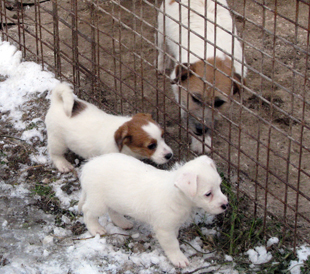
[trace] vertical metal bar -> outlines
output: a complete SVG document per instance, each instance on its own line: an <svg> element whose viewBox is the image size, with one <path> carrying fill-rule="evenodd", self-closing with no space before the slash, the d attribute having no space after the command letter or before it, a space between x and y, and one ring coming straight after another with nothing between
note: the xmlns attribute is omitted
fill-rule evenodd
<svg viewBox="0 0 310 274"><path fill-rule="evenodd" d="M78 40L78 34L77 30L78 26L78 15L77 4L77 0L71 0L71 8L72 28L72 48L73 68L73 82L75 90L79 90L80 82L79 83L80 78L79 67L79 59Z"/></svg>
<svg viewBox="0 0 310 274"><path fill-rule="evenodd" d="M189 78L190 56L191 52L190 41L191 30L190 29L191 26L190 21L191 8L190 1L187 1L188 22L187 23L187 38L188 42L186 46L187 46L187 61L186 59L187 65L186 63L188 76ZM189 81L187 81L186 92L187 96L186 103L186 109L188 116L187 114L186 125L186 139L190 138L189 137L189 119L190 115L189 110L189 96L190 98L189 91ZM180 63L186 62L183 60L181 60L182 56L182 50L181 45L184 46L182 42L182 34L180 36L179 47L181 52L180 59ZM184 18L180 17L180 23L182 23L183 25L182 19ZM188 150L187 152L187 158L188 156ZM181 32L182 33L182 29Z"/></svg>
<svg viewBox="0 0 310 274"><path fill-rule="evenodd" d="M267 213L268 198L269 188L270 162L270 158L272 138L272 125L271 127L273 120L273 102L275 86L274 82L275 76L275 57L276 59L275 52L276 38L277 20L278 12L277 10L278 2L279 1L275 0L274 21L274 33L273 40L272 61L272 73L271 77L272 87L271 86L272 92L270 98L270 117L268 125L269 125L268 130L268 136L267 153L266 174L265 188L264 207L264 213L263 230L266 235L266 224L268 212Z"/></svg>
<svg viewBox="0 0 310 274"><path fill-rule="evenodd" d="M61 73L61 66L60 49L59 26L58 7L58 0L52 0L53 14L53 28L54 48L54 58L55 70L55 74L57 78L60 77Z"/></svg>
<svg viewBox="0 0 310 274"><path fill-rule="evenodd" d="M122 24L118 23L118 34L119 58L119 85L120 103L120 113L124 114L123 113L123 103L124 99L123 92L122 73L123 66L122 51L122 34L121 25ZM118 19L120 23L121 21L121 11L120 7L121 3L119 2L118 15Z"/></svg>
<svg viewBox="0 0 310 274"><path fill-rule="evenodd" d="M138 92L137 94L138 89L137 82L137 76L136 72L138 71L137 60L136 54L133 54L133 58L134 72L134 87L135 97L138 98ZM137 21L135 15L133 18L133 28L135 32L133 34L133 41L134 45L137 45L137 37L136 32L138 32L137 27ZM136 1L132 1L133 5L133 9L135 13L136 11ZM134 107L137 108L137 100L134 100ZM133 50L136 51L136 48ZM143 105L142 103L142 107L143 109Z"/></svg>
<svg viewBox="0 0 310 274"><path fill-rule="evenodd" d="M180 22L181 22L182 14L182 8L181 3L178 3L179 11L179 40L178 42L180 46L182 39L182 28ZM178 106L179 114L178 112L179 119L179 123L182 123L182 114L180 104L181 106L181 88L179 85L178 90ZM182 61L182 57L181 48L179 45L179 60L181 66ZM182 129L180 125L179 128L179 140L182 140ZM180 142L178 148L178 152L179 158L181 155L181 147ZM186 109L186 114L188 117L188 112ZM188 124L186 127L186 128L188 132ZM162 2L165 3L165 2L166 1ZM165 8L164 9L165 11Z"/></svg>
<svg viewBox="0 0 310 274"><path fill-rule="evenodd" d="M228 123L228 138L229 142L228 143L227 160L228 168L227 173L228 179L230 182L231 176L231 154L232 154L231 150L232 132L232 124L230 123ZM232 115L233 117L232 110L232 104L230 104L229 109L229 119L232 120ZM235 27L235 20L233 20L233 31ZM233 73L233 58L232 60L232 65L231 69ZM232 6L234 7L235 3L235 1L233 0ZM232 81L232 85L233 87L233 83ZM232 86L231 89L233 88ZM245 4L244 5L245 7ZM233 40L233 37L232 38ZM230 98L229 99L230 101Z"/></svg>
<svg viewBox="0 0 310 274"><path fill-rule="evenodd" d="M99 20L100 18L98 13L100 12L97 9L96 14L96 33L97 53L96 51L97 57L96 56L97 64L97 84L99 85L100 78L100 39ZM99 5L99 1L97 0L96 0L97 6ZM98 85L98 89L99 87Z"/></svg>
<svg viewBox="0 0 310 274"><path fill-rule="evenodd" d="M5 31L2 31L4 30L4 26L7 25L6 20L6 10L4 0L0 0L0 29L2 30L1 32L1 37L2 41L6 39L4 39Z"/></svg>
<svg viewBox="0 0 310 274"><path fill-rule="evenodd" d="M286 165L285 186L284 197L283 223L284 224L288 223L287 222L287 215L288 195L288 185L290 177L290 167L291 151L292 143L290 138L288 138L287 154ZM294 72L296 68L297 53L295 49L294 54L293 60L292 75L293 77L291 95L291 103L290 114L293 115L294 109L294 99L295 87L296 73ZM294 44L297 45L298 41L298 27L299 7L299 3L297 0L296 4L295 13L295 35ZM292 132L293 124L291 118L289 121L289 128L288 133L291 137L292 136ZM283 237L285 237L286 231L285 225L283 225L282 234L283 232Z"/></svg>
<svg viewBox="0 0 310 274"><path fill-rule="evenodd" d="M295 221L294 228L294 240L293 238L294 244L294 251L296 251L298 223L298 214L300 191L300 185L302 166L303 147L303 143L304 139L303 138L305 125L306 125L305 117L306 103L306 93L308 92L307 85L309 81L309 74L307 69L309 66L309 54L307 54L306 57L306 62L304 79L303 88L302 99L303 97L302 112L301 123L300 138L299 145L300 143L299 152L298 171L297 182L296 203ZM310 34L308 30L307 34L307 52L309 52L310 46L309 48L310 42ZM310 9L309 7L308 14L308 29L309 31L310 29Z"/></svg>
<svg viewBox="0 0 310 274"><path fill-rule="evenodd" d="M35 37L36 53L35 58L36 62L38 62L39 54L39 44L38 23L39 19L38 21L38 0L34 0L35 18L34 22L35 26Z"/></svg>
<svg viewBox="0 0 310 274"><path fill-rule="evenodd" d="M113 16L112 21L112 45L113 61L114 79L114 86L115 100L116 102L118 101L117 90L118 92L117 72L116 52L116 45L115 38L116 34L115 25L115 21L114 17L116 12L115 11L115 5L116 4L112 3L112 11L111 11ZM115 111L117 111L117 103L116 103L116 107Z"/></svg>
<svg viewBox="0 0 310 274"><path fill-rule="evenodd" d="M141 71L141 87L142 105L142 109L143 113L145 111L144 106L145 105L144 102L145 101L144 98L144 66L143 62L144 58L143 47L143 23L141 19L140 21L140 34L141 34L140 38L140 42L141 48L140 47L141 55L140 61ZM142 18L143 14L143 5L141 0L140 1L140 18Z"/></svg>
<svg viewBox="0 0 310 274"><path fill-rule="evenodd" d="M40 50L39 50L41 57L41 64L43 70L44 68L44 60L43 45L42 28L41 15L41 11L40 13L41 7L40 9L40 4L38 1L38 12L39 28L39 34Z"/></svg>
<svg viewBox="0 0 310 274"><path fill-rule="evenodd" d="M257 184L260 166L259 168L260 157L260 153L261 131L262 130L260 121L257 124L257 137L256 158L256 163L255 170L256 168L254 180L255 184L254 203L254 216L256 219L257 215L258 195L258 184ZM265 0L263 0L262 9L263 7L262 20L262 45L264 45L266 37L265 27L266 27L266 6ZM262 76L263 72L264 60L264 52L262 51L260 52L261 56L261 61L260 66L261 64L261 69L260 73ZM263 86L263 77L260 76L260 90L258 91L260 96L262 96ZM258 113L261 114L262 112L262 101L263 100L259 99L258 108Z"/></svg>
<svg viewBox="0 0 310 274"><path fill-rule="evenodd" d="M26 43L25 30L24 13L23 4L23 0L21 0L20 4L21 6L21 21L22 37L22 42L23 56L25 59L26 55Z"/></svg>
<svg viewBox="0 0 310 274"><path fill-rule="evenodd" d="M17 18L18 34L18 40L19 50L22 51L22 47L21 34L21 19L20 10L18 7L17 12Z"/></svg>
<svg viewBox="0 0 310 274"><path fill-rule="evenodd" d="M96 32L95 25L97 18L97 14L95 10L95 8L93 4L91 4L90 7L91 25L90 23L91 29L91 62L92 68L91 83L92 93L95 94L97 82L97 74L98 70L97 63L97 55Z"/></svg>

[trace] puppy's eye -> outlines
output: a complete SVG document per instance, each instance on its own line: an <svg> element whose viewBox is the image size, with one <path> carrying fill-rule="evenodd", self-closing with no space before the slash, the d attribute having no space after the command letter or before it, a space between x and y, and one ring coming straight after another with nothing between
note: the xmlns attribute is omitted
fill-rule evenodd
<svg viewBox="0 0 310 274"><path fill-rule="evenodd" d="M211 192L208 193L204 195L207 197L210 197L211 196Z"/></svg>
<svg viewBox="0 0 310 274"><path fill-rule="evenodd" d="M219 108L221 106L225 103L225 101L217 97L216 97L214 101L214 106L215 108Z"/></svg>
<svg viewBox="0 0 310 274"><path fill-rule="evenodd" d="M198 104L199 105L203 105L203 102L199 99L197 95L191 95L191 97L194 103Z"/></svg>
<svg viewBox="0 0 310 274"><path fill-rule="evenodd" d="M148 145L148 149L152 150L156 149L157 145L156 143L150 143L152 144Z"/></svg>

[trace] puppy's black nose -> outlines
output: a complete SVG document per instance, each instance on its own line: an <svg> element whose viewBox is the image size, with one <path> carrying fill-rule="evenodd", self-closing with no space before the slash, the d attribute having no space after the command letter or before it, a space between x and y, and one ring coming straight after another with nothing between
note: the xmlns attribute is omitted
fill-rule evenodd
<svg viewBox="0 0 310 274"><path fill-rule="evenodd" d="M202 124L196 124L195 127L195 133L197 136L201 136L202 134L207 132L208 131L208 127L207 127Z"/></svg>
<svg viewBox="0 0 310 274"><path fill-rule="evenodd" d="M165 155L165 159L167 159L168 160L172 158L173 154L171 153L169 153Z"/></svg>
<svg viewBox="0 0 310 274"><path fill-rule="evenodd" d="M225 210L228 208L229 204L228 203L226 204L222 204L221 207L224 211Z"/></svg>

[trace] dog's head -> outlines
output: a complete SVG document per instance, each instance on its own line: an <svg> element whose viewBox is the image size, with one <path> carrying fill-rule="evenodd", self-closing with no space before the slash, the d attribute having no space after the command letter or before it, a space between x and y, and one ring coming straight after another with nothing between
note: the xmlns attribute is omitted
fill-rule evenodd
<svg viewBox="0 0 310 274"><path fill-rule="evenodd" d="M114 136L115 140L120 152L122 151L125 152L128 148L132 152L128 154L134 154L137 158L144 159L150 159L158 164L163 164L167 162L172 158L173 154L171 149L165 142L163 138L163 131L160 127L152 118L150 114L139 113L133 116L132 119L125 123L116 131Z"/></svg>
<svg viewBox="0 0 310 274"><path fill-rule="evenodd" d="M228 201L226 196L222 192L220 186L221 182L221 178L217 172L215 164L212 159L205 155L203 155L187 163L178 170L175 182L175 186L180 189L188 199L190 199L196 207L203 208L207 212L211 214L219 214L223 212L227 209L228 205Z"/></svg>
<svg viewBox="0 0 310 274"><path fill-rule="evenodd" d="M174 72L175 78L172 82L174 91L176 95L180 99L181 105L189 109L189 127L192 132L200 137L203 133L207 134L208 130L213 127L214 118L218 119L217 111L212 111L213 108L221 112L225 111L229 104L229 99L232 94L238 93L240 89L241 77L232 70L232 61L226 56L224 60L217 57L207 59L207 64L203 61L198 61L192 64L187 64L177 65ZM230 77L234 78L233 82Z"/></svg>

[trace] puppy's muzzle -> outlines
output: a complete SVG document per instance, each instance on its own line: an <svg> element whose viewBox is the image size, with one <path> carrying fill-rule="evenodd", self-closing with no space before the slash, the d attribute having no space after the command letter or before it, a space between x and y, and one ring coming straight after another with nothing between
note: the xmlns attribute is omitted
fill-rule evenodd
<svg viewBox="0 0 310 274"><path fill-rule="evenodd" d="M173 154L171 153L167 153L164 157L166 160L170 160L172 158Z"/></svg>
<svg viewBox="0 0 310 274"><path fill-rule="evenodd" d="M204 134L204 133L206 134L208 132L209 128L205 126L206 125L200 123L196 123L195 126L195 130L194 134L198 136L200 136Z"/></svg>
<svg viewBox="0 0 310 274"><path fill-rule="evenodd" d="M224 211L225 210L228 208L229 204L228 203L226 204L222 204L221 207Z"/></svg>

